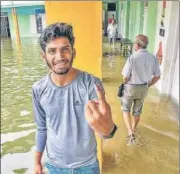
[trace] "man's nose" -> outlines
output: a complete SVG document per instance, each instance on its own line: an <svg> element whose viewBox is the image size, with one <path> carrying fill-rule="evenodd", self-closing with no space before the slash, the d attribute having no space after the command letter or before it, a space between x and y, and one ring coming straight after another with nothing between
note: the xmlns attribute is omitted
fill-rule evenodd
<svg viewBox="0 0 180 174"><path fill-rule="evenodd" d="M63 56L62 50L58 50L56 55L58 59L59 57L61 59Z"/></svg>

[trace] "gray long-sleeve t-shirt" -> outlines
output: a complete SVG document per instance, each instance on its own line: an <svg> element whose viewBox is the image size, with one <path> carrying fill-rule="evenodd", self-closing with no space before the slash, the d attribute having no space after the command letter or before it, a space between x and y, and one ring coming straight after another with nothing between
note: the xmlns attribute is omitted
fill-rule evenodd
<svg viewBox="0 0 180 174"><path fill-rule="evenodd" d="M97 147L94 131L90 127L87 122L85 118L85 107L88 101L91 100L97 99L97 95L94 87L94 83L104 90L101 81L97 78L85 72L79 71L78 76L69 84L65 86L61 87L57 86L53 83L49 74L34 84L32 88L33 108L35 120L37 126L36 137L36 152L43 152L46 146L46 162L58 167L65 168L74 168L89 165L93 163L97 160Z"/></svg>

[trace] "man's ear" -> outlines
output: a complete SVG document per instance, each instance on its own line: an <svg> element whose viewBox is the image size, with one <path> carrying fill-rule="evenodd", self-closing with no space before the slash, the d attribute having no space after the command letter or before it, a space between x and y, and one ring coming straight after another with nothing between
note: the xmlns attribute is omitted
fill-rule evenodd
<svg viewBox="0 0 180 174"><path fill-rule="evenodd" d="M76 50L77 49L73 48L73 58L77 57L76 56Z"/></svg>
<svg viewBox="0 0 180 174"><path fill-rule="evenodd" d="M41 51L40 53L42 58L45 63L46 61L46 55L44 51Z"/></svg>

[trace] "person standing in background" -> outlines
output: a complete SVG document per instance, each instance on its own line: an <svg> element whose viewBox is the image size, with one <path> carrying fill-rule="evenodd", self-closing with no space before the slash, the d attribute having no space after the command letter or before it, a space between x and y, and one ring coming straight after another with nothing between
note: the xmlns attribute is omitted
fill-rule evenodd
<svg viewBox="0 0 180 174"><path fill-rule="evenodd" d="M115 20L113 18L112 23L109 24L107 30L109 42L109 51L111 49L111 45L112 45L113 51L114 53L115 47L115 46L117 34L118 30L117 32L117 25Z"/></svg>

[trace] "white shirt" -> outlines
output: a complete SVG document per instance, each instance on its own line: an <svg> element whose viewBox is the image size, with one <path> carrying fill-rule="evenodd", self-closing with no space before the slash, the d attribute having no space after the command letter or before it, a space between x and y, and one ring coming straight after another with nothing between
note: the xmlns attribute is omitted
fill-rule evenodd
<svg viewBox="0 0 180 174"><path fill-rule="evenodd" d="M124 67L122 71L122 75L125 77L129 78L128 84L139 84L150 83L151 80L153 76L160 76L160 69L158 61L156 57L148 52L146 49L143 49L139 50L133 54L128 58Z"/></svg>
<svg viewBox="0 0 180 174"><path fill-rule="evenodd" d="M116 24L112 25L114 24L109 24L107 30L109 36L111 37L115 37L116 36L117 26Z"/></svg>

